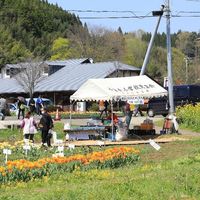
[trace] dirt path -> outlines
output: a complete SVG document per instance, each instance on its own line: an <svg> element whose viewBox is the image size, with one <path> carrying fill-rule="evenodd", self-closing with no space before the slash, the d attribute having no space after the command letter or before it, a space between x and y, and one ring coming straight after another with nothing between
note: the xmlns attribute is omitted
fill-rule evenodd
<svg viewBox="0 0 200 200"><path fill-rule="evenodd" d="M66 144L64 145L68 146L70 144L74 144L76 146L102 146L121 145L132 145L145 144L149 144L150 141L149 140L150 138L154 140L157 143L166 143L176 141L184 141L188 140L186 138L182 138L174 136L165 138L154 138L146 136L146 139L140 139L142 140L136 139L131 139L124 141L113 141L105 140L107 141L91 140L74 141L66 142Z"/></svg>

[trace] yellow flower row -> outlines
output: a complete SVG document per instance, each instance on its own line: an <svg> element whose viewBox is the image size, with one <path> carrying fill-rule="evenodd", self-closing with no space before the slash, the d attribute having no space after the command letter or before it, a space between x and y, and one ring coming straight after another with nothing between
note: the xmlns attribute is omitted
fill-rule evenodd
<svg viewBox="0 0 200 200"><path fill-rule="evenodd" d="M17 141L13 144L7 143L9 142L4 142L0 143L0 149L6 149L4 148L13 149L20 147L21 147L25 144L24 141L25 140L20 140L22 141ZM29 144L32 145L33 145L30 140Z"/></svg>

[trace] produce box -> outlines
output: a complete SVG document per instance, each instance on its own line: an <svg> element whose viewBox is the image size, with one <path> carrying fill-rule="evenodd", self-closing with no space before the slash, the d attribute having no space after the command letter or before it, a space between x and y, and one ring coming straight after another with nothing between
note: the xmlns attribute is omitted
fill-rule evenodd
<svg viewBox="0 0 200 200"><path fill-rule="evenodd" d="M143 130L152 130L153 128L153 124L151 123L152 124L141 123L140 129L141 128Z"/></svg>

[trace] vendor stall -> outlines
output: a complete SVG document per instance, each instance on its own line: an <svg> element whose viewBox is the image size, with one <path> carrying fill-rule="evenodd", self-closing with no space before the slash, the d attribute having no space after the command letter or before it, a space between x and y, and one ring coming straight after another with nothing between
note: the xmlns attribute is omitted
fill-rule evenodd
<svg viewBox="0 0 200 200"><path fill-rule="evenodd" d="M66 137L66 139L70 141L71 140L82 140L97 139L95 138L101 139L103 136L104 138L105 128L104 126L78 126L80 127L75 127L68 129L64 129L65 134L69 136Z"/></svg>
<svg viewBox="0 0 200 200"><path fill-rule="evenodd" d="M111 108L112 113L113 111L113 102L121 100L122 101L126 101L130 99L145 99L149 98L166 96L167 94L167 90L166 90L160 85L156 82L147 76L145 75L140 75L142 76L124 77L115 78L95 79L90 79L83 84L70 98L71 102L80 101L93 101L106 100L110 102ZM114 128L112 125L112 135L113 133Z"/></svg>
<svg viewBox="0 0 200 200"><path fill-rule="evenodd" d="M142 124L133 127L133 129L129 130L130 135L155 135L156 132L154 128L153 120L151 120L147 118L141 123Z"/></svg>

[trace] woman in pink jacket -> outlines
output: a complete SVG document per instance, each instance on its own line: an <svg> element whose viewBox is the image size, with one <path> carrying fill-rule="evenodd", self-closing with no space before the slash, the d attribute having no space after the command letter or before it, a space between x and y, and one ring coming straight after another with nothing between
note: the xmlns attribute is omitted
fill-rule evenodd
<svg viewBox="0 0 200 200"><path fill-rule="evenodd" d="M32 115L31 117L31 112L28 112L23 120L22 119L21 125L21 129L23 129L23 131L24 139L28 139L32 141L33 143L34 141L34 135L37 131L37 126L36 122L33 117Z"/></svg>

